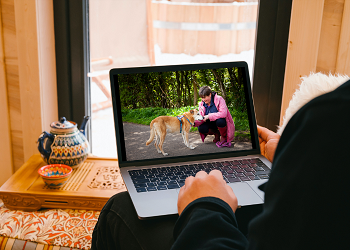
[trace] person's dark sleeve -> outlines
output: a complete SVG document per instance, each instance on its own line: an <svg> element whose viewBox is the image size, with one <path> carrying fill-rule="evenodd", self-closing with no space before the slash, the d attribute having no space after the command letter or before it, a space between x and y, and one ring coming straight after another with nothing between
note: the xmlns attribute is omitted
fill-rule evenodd
<svg viewBox="0 0 350 250"><path fill-rule="evenodd" d="M180 250L190 249L192 250L199 249L203 250L208 249L219 249L223 250L228 249L232 250L239 249L245 249L248 242L244 235L239 231L234 213L229 205L220 199L212 197L206 197L195 200L184 209L175 226L174 231L174 237L175 241L171 250L182 249Z"/></svg>
<svg viewBox="0 0 350 250"><path fill-rule="evenodd" d="M265 186L265 200L263 212L250 222L248 237L249 243L248 250L282 250L336 249L349 249L349 227L350 223L349 208L350 187L349 183L350 169L349 165L350 145L350 134L349 130L350 118L350 80L334 91L314 99L299 110L291 119L283 132L276 151L269 180Z"/></svg>

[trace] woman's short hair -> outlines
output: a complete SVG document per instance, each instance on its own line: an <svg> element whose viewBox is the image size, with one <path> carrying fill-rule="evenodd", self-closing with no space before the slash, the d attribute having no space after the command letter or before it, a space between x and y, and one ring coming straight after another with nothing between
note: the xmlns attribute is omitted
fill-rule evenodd
<svg viewBox="0 0 350 250"><path fill-rule="evenodd" d="M201 98L207 96L209 96L212 92L212 91L209 86L204 86L200 88L199 91L199 95Z"/></svg>

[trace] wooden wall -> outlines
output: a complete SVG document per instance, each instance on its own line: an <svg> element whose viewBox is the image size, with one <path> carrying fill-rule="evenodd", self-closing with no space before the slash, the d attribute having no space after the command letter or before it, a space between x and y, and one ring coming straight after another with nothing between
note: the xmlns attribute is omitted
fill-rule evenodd
<svg viewBox="0 0 350 250"><path fill-rule="evenodd" d="M53 5L52 0L41 1L37 0L0 0L1 11L0 26L0 97L1 101L0 114L2 118L0 125L1 142L0 149L1 166L0 185L4 183L32 154L37 153L36 140L43 130L48 130L51 121L57 120L57 98L53 19Z"/></svg>
<svg viewBox="0 0 350 250"><path fill-rule="evenodd" d="M0 117L3 119L0 123L0 150L1 162L0 169L2 173L0 176L0 185L4 183L5 180L11 176L14 170L13 167L13 161L12 154L13 150L12 141L15 141L15 138L12 138L10 131L10 116L9 112L10 100L13 104L13 100L12 96L8 96L8 90L9 88L11 93L16 93L17 89L18 81L16 81L16 77L12 77L11 70L11 62L9 54L10 54L10 51L5 52L5 39L12 35L11 34L8 29L13 26L14 20L8 17L11 12L11 7L6 12L5 9L9 7L3 2L1 6L0 17L0 85ZM12 84L8 85L7 83L7 79L13 79ZM23 155L21 147L18 151L19 153L19 158ZM5 57L7 53L7 59L5 64ZM9 34L5 37L4 33ZM8 50L9 50L9 46L7 46ZM13 107L12 110L16 110Z"/></svg>
<svg viewBox="0 0 350 250"><path fill-rule="evenodd" d="M280 123L282 122L285 111L288 106L293 94L301 82L300 77L306 76L313 72L321 72L327 74L346 74L350 77L350 0L293 0L288 49L285 76Z"/></svg>

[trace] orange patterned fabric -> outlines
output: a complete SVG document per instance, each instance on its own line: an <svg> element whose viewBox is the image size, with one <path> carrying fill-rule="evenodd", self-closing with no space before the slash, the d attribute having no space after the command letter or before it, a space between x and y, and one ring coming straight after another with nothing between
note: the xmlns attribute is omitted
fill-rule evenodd
<svg viewBox="0 0 350 250"><path fill-rule="evenodd" d="M47 209L34 212L26 212L18 210L11 210L0 204L0 235L23 240L27 240L45 244L72 248L85 249L90 249L93 229L97 222L100 211L75 210L69 209Z"/></svg>

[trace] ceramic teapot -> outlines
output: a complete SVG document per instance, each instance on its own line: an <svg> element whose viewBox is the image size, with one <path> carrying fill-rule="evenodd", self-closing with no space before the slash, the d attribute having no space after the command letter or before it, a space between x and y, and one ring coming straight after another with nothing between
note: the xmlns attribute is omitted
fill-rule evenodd
<svg viewBox="0 0 350 250"><path fill-rule="evenodd" d="M38 149L41 154L42 158L49 164L64 164L70 166L74 168L78 167L87 157L90 150L89 144L85 136L85 131L89 116L85 116L83 121L79 130L77 128L77 124L71 121L67 121L65 117L63 117L58 121L51 123L50 127L51 127L50 133L45 131L39 136L38 141Z"/></svg>

